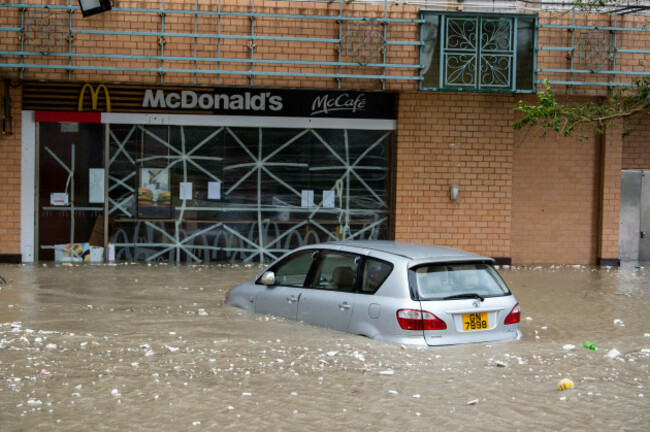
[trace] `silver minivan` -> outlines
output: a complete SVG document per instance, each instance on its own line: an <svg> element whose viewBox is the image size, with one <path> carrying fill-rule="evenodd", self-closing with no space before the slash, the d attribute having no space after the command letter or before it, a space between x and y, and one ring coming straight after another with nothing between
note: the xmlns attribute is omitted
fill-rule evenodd
<svg viewBox="0 0 650 432"><path fill-rule="evenodd" d="M520 339L522 335L519 327L520 309L516 299L494 268L493 259L446 247L388 241L346 241L311 245L298 248L277 260L253 280L233 287L229 292L227 304L259 313L270 314L368 337L403 344L430 346Z"/></svg>

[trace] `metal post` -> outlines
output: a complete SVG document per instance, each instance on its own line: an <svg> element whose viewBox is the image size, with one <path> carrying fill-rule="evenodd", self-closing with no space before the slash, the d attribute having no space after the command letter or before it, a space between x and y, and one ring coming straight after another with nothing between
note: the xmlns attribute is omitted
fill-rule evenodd
<svg viewBox="0 0 650 432"><path fill-rule="evenodd" d="M110 149L109 136L110 124L105 124L104 151L104 206L103 210L104 214L103 221L103 227L104 233L103 237L104 255L104 262L108 261L109 228L109 173Z"/></svg>
<svg viewBox="0 0 650 432"><path fill-rule="evenodd" d="M255 0L251 0L252 10L252 14L250 18L251 25L250 36L251 36L249 44L250 50L250 57L251 61L250 66L250 70L251 74L250 75L249 82L250 86L253 86L253 73L255 40Z"/></svg>
<svg viewBox="0 0 650 432"><path fill-rule="evenodd" d="M221 0L219 0L218 7L218 15L217 38L217 58L220 59L221 53ZM220 80L221 74L219 73L220 71L221 62L217 60L217 85L220 84Z"/></svg>
<svg viewBox="0 0 650 432"><path fill-rule="evenodd" d="M74 203L75 197L75 180L74 176L75 170L75 144L71 144L71 151L70 186L70 206L71 210L70 241L71 244L74 243L74 237L75 225L74 221L75 215L75 207Z"/></svg>
<svg viewBox="0 0 650 432"><path fill-rule="evenodd" d="M164 51L165 35L164 37L165 31L164 27L165 17L165 7L164 0L162 0L161 8L162 10L160 14L161 18L161 35L159 40L160 46L160 53L161 57L160 64L160 81L162 85L164 82Z"/></svg>
<svg viewBox="0 0 650 432"><path fill-rule="evenodd" d="M198 35L198 0L195 0L195 4L194 25L194 31L195 35L194 40L194 84L197 84L197 44L198 38L195 36Z"/></svg>
<svg viewBox="0 0 650 432"><path fill-rule="evenodd" d="M69 48L68 65L72 67L72 0L69 1L70 8L68 12L69 17L68 40L68 50ZM71 82L72 78L72 70L70 67L68 70L68 78Z"/></svg>
<svg viewBox="0 0 650 432"><path fill-rule="evenodd" d="M339 0L339 18L338 23L339 27L338 44L338 61L337 80L338 88L341 88L341 80L340 76L341 72L341 54L343 47L342 48L343 28L343 22L342 17L343 13L342 8L343 0Z"/></svg>

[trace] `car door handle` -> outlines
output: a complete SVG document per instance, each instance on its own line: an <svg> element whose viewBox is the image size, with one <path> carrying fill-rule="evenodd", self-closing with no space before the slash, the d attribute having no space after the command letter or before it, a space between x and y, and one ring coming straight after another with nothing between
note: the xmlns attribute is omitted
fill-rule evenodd
<svg viewBox="0 0 650 432"><path fill-rule="evenodd" d="M300 295L296 297L297 296L291 295L287 298L288 303L292 304L298 301L300 297Z"/></svg>
<svg viewBox="0 0 650 432"><path fill-rule="evenodd" d="M338 304L338 307L343 310L348 310L352 308L352 307L353 306L346 302L343 302Z"/></svg>

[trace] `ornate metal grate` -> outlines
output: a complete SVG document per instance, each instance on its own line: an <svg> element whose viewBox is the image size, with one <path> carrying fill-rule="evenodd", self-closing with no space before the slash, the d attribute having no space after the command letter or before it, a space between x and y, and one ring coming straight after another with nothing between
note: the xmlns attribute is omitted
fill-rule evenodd
<svg viewBox="0 0 650 432"><path fill-rule="evenodd" d="M599 30L591 30L588 32L581 34L577 45L578 63L587 70L600 71L609 69L614 55L614 44L612 35L609 31Z"/></svg>
<svg viewBox="0 0 650 432"><path fill-rule="evenodd" d="M343 48L342 53L343 57L350 58L361 65L365 65L374 62L380 62L382 54L384 51L386 42L383 36L383 26L379 23L367 21L366 22L348 23L347 27L347 31L342 38L342 44Z"/></svg>
<svg viewBox="0 0 650 432"><path fill-rule="evenodd" d="M63 52L66 48L66 39L69 33L66 23L66 18L67 12L44 9L35 10L31 9L27 11L24 30L26 46L34 50L43 54L48 54L52 52Z"/></svg>
<svg viewBox="0 0 650 432"><path fill-rule="evenodd" d="M445 35L443 55L444 61L444 87L490 88L507 89L512 87L512 69L514 53L513 34L513 20L509 18L495 18L477 17L465 18L449 17L445 23Z"/></svg>

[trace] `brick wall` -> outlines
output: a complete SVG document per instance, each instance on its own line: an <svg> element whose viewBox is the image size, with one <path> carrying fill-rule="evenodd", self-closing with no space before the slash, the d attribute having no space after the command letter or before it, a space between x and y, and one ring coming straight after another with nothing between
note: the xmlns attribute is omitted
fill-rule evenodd
<svg viewBox="0 0 650 432"><path fill-rule="evenodd" d="M620 207L621 175L623 140L622 135L623 129L620 121L607 126L606 130L602 137L600 169L600 179L601 189L599 199L600 210L599 233L600 241L598 251L598 258L608 260L618 259Z"/></svg>
<svg viewBox="0 0 650 432"><path fill-rule="evenodd" d="M512 198L512 159L513 155L511 123L513 116L511 95L501 95L412 92L400 93L397 137L395 210L394 227L396 240L446 245L496 257L509 257L511 237L510 227ZM450 188L452 184L459 185L459 198L455 201L450 200Z"/></svg>
<svg viewBox="0 0 650 432"><path fill-rule="evenodd" d="M384 89L381 79L336 79L337 74L363 74L377 77L384 73L383 68L354 65L338 68L333 62L357 63L357 53L352 47L335 43L338 38L354 42L356 34L363 34L364 26L384 37L384 25L375 22L357 23L332 18L364 17L369 18L414 19L418 18L419 8L393 4L386 8L382 5L319 2L228 0L221 2L200 2L196 8L205 15L175 14L174 10L194 11L195 2L186 0L165 0L164 7L167 13L111 11L85 18L77 11L51 10L47 12L54 21L65 26L51 25L64 33L54 32L47 48L50 54L46 56L4 56L2 61L8 63L42 64L61 68L25 69L23 79L153 83L199 85L284 86L295 88L343 88ZM25 19L34 31L24 42L25 51L41 53L38 27L29 18L43 17L40 10L27 9L23 16L18 8L4 8L0 17L0 26L17 29ZM418 63L419 49L417 45L389 45L384 55L379 50L366 62L411 65ZM420 38L418 24L395 22L387 25L385 35L387 41L404 40L415 42ZM15 32L0 32L0 45L11 51L21 51L21 43ZM114 7L127 8L156 9L163 7L163 3L121 0ZM394 80L385 84L388 90L417 89L417 80ZM417 69L397 68L385 73L397 76L417 76ZM152 33L135 35L123 34L102 35L82 32L95 30ZM165 74L155 71L134 71L130 68L156 69L162 67L175 70ZM306 15L331 19L274 17L270 15ZM67 65L98 67L86 70L66 70ZM68 22L75 31L69 48L67 36ZM3 73L15 79L19 77L18 71L3 69ZM69 6L69 0L52 0L50 5ZM271 37L304 38L297 41L263 39ZM196 54L202 61L195 63L182 57L192 57ZM252 18L246 15L253 12L268 15ZM286 61L312 62L312 64L287 64ZM175 35L162 38L157 33L162 31ZM282 76L288 72L304 75L291 77ZM43 4L37 0L26 0L27 4ZM328 74L332 77L314 77L316 73ZM261 37L251 44L250 35ZM69 51L82 57L68 57ZM134 56L128 59L114 57L126 55ZM158 57L164 54L166 58L162 64ZM250 58L264 62L251 64ZM87 57L83 54L99 55L104 57ZM270 73L274 75L262 76L258 73Z"/></svg>
<svg viewBox="0 0 650 432"><path fill-rule="evenodd" d="M581 141L574 137L563 137L551 131L544 137L541 130L532 128L514 132L513 214L512 219L512 257L514 263L556 263L593 264L596 260L598 236L598 203L600 187L599 180L600 171L599 150L601 137L592 132L587 134L588 139Z"/></svg>
<svg viewBox="0 0 650 432"><path fill-rule="evenodd" d="M21 88L10 88L10 95L12 102L11 115L13 119L11 134L3 134L0 138L0 160L2 160L2 169L0 169L0 239L0 255L14 255L20 253L20 227L21 191L20 187L21 181L21 137L20 122ZM0 80L0 95L4 96L4 83Z"/></svg>
<svg viewBox="0 0 650 432"><path fill-rule="evenodd" d="M308 76L312 72L382 74L383 69L359 66L338 68L325 63L339 60L348 61L342 47L318 42L258 41L252 47L247 39L198 38L195 47L193 38L117 34L110 36L76 33L72 41L73 52L106 55L159 56L162 50L169 56L197 56L209 58L247 59L253 50L254 57L271 61L253 66L253 72L271 71L278 76L249 76L251 65L246 62L207 61L196 66L207 73L193 73L194 64L185 60L165 60L165 66L188 71L164 74L128 70L134 67L160 68L160 59L69 58L66 39L46 57L2 57L2 63L38 63L52 66L91 65L96 68L87 72L45 68L23 70L22 79L39 80L216 85L271 86L294 88L346 88L400 91L397 139L394 233L397 239L456 246L496 257L512 257L514 262L594 262L598 253L599 137L582 142L550 135L542 139L531 131L514 132L510 127L514 117L512 109L519 96L490 94L417 92L417 81L352 80ZM0 233L3 237L0 254L19 254L20 216L20 88L13 89L13 135L0 139L0 152L6 163L1 173ZM164 14L164 31L205 35L250 35L251 18L238 16L201 16ZM341 30L336 20L306 20L260 17L254 21L254 35L338 38ZM161 32L163 24L158 14L111 12L85 19L77 11L71 14L74 29ZM650 120L643 118L623 141L622 168L650 168ZM338 16L340 3L255 1L255 12ZM539 51L538 67L544 69L565 69L581 60L563 51ZM393 64L418 64L419 47L388 44L385 63ZM539 45L568 46L584 32L542 28L539 35ZM198 2L200 11L251 12L254 4L249 0L228 0L221 2ZM388 40L419 40L419 26L407 23L391 23L386 30ZM631 71L646 71L650 57L620 52L616 55L617 67ZM384 5L342 4L343 16L382 17ZM617 47L628 50L647 49L648 37L618 32ZM0 27L19 28L22 19L18 8L1 10ZM419 8L391 4L386 11L391 18L418 18ZM555 85L554 90L579 95L606 95L606 86L563 88ZM576 24L612 25L612 16L577 15ZM540 14L540 24L572 24L571 14ZM22 48L15 33L0 31L0 46L17 51ZM160 8L160 2L116 0L114 7ZM647 26L647 17L626 15L616 24L631 27ZM191 10L195 3L187 0L165 0L165 8ZM10 78L15 85L21 77L18 69L2 68L0 78ZM537 79L569 80L569 73L539 73ZM279 59L320 62L319 66L299 64L288 66L272 62ZM453 202L449 199L449 185L458 184L461 198ZM392 69L391 75L414 75L411 69ZM617 200L615 183L611 185L607 199L613 202ZM68 6L70 0L52 0L47 4ZM603 79L590 73L581 75L585 81ZM24 40L26 51L34 51L33 40ZM284 77L287 71L303 73L304 77ZM221 70L235 71L238 75L219 74ZM26 0L26 4L42 4L41 0Z"/></svg>
<svg viewBox="0 0 650 432"><path fill-rule="evenodd" d="M650 114L643 116L638 115L629 119L626 119L624 127L627 133L623 140L623 154L622 169L650 169Z"/></svg>

